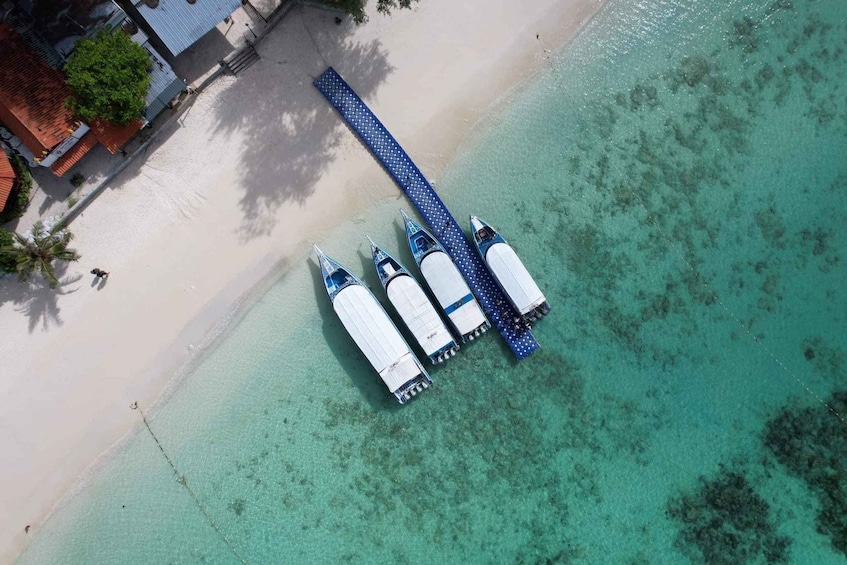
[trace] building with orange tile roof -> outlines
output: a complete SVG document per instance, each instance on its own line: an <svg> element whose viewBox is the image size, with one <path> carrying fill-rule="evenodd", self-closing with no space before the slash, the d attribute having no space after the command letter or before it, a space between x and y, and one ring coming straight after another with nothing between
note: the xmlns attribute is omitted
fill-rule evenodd
<svg viewBox="0 0 847 565"><path fill-rule="evenodd" d="M73 146L53 163L50 168L56 176L62 176L69 170L86 154L99 143L93 132L89 131Z"/></svg>
<svg viewBox="0 0 847 565"><path fill-rule="evenodd" d="M1 23L0 28L0 51L3 55L0 61L0 119L24 144L37 157L43 157L80 127L81 123L63 103L71 95L63 74L46 63L40 55L29 47L7 23Z"/></svg>
<svg viewBox="0 0 847 565"><path fill-rule="evenodd" d="M119 125L99 120L90 126L75 117L65 104L71 93L62 72L53 68L35 51L6 23L0 23L0 51L3 55L0 61L0 121L21 143L32 155L32 163L51 168L54 173L61 176L99 142L103 144L112 154L116 152L147 123L140 118L124 125Z"/></svg>
<svg viewBox="0 0 847 565"><path fill-rule="evenodd" d="M9 198L17 183L17 176L5 152L0 148L0 210L3 210L6 205Z"/></svg>

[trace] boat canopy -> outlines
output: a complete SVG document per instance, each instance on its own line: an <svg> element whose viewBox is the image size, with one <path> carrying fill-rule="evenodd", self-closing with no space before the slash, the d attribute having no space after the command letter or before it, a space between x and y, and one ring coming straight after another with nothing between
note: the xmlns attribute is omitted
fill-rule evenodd
<svg viewBox="0 0 847 565"><path fill-rule="evenodd" d="M392 393L421 373L420 369L408 346L381 306L365 287L357 284L343 288L334 298L333 307L342 323L360 349L380 375Z"/></svg>
<svg viewBox="0 0 847 565"><path fill-rule="evenodd" d="M505 243L495 243L488 248L485 258L491 270L507 295L521 315L526 314L542 304L547 300L511 246Z"/></svg>
<svg viewBox="0 0 847 565"><path fill-rule="evenodd" d="M464 279L446 252L438 251L430 253L424 257L420 264L421 271L432 291L459 333L463 336L486 324L487 320Z"/></svg>
<svg viewBox="0 0 847 565"><path fill-rule="evenodd" d="M388 367L379 373L381 377L390 390L395 394L399 389L423 373L412 353L408 352L402 356L398 362Z"/></svg>
<svg viewBox="0 0 847 565"><path fill-rule="evenodd" d="M433 355L455 341L445 326L437 312L418 283L411 276L403 275L393 278L388 284L387 293L390 300L427 355Z"/></svg>

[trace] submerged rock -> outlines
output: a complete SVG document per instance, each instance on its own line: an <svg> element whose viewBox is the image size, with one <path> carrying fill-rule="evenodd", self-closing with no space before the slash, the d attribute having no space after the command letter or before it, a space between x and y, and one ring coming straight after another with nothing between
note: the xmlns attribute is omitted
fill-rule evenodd
<svg viewBox="0 0 847 565"><path fill-rule="evenodd" d="M803 481L818 499L820 507L817 519L817 530L827 536L836 550L847 556L847 432L842 415L847 414L847 391L840 391L833 394L827 402L828 407L818 406L803 408L786 407L779 411L766 425L764 442L774 456L790 473Z"/></svg>
<svg viewBox="0 0 847 565"><path fill-rule="evenodd" d="M685 553L696 560L701 560L710 565L733 565L750 562L787 563L789 558L790 538L778 535L771 513L769 504L751 486L742 470L729 470L722 467L717 476L709 479L701 476L699 486L693 491L669 502L667 508L667 514L679 524L677 545Z"/></svg>
<svg viewBox="0 0 847 565"><path fill-rule="evenodd" d="M810 362L817 372L828 379L837 380L843 378L844 374L847 369L847 354L839 348L830 344L822 336L806 337L801 344L803 350L805 359Z"/></svg>

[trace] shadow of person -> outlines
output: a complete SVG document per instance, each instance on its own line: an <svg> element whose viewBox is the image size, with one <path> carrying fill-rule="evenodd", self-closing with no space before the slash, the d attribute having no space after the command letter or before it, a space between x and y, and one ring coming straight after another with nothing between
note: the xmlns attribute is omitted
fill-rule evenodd
<svg viewBox="0 0 847 565"><path fill-rule="evenodd" d="M101 290L105 287L108 277L103 276L105 277L100 277L100 281L97 287L97 291Z"/></svg>

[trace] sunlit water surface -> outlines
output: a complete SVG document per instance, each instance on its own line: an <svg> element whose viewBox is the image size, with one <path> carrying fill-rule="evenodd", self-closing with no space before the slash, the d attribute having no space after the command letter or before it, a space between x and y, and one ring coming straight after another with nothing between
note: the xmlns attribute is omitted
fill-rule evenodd
<svg viewBox="0 0 847 565"><path fill-rule="evenodd" d="M847 3L838 0L614 1L537 77L508 96L476 131L436 186L458 219L479 213L510 240L547 294L553 310L535 329L543 350L518 364L496 334L463 348L460 355L432 373L437 385L403 409L396 406L330 309L314 263L303 257L228 330L151 420L151 426L230 546L215 530L142 428L66 507L53 516L20 560L24 563L238 563L315 562L847 563L847 424L827 408L847 413L847 256ZM341 226L322 246L377 288L365 232L411 265L397 216L400 199L377 203L370 212Z"/></svg>

